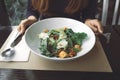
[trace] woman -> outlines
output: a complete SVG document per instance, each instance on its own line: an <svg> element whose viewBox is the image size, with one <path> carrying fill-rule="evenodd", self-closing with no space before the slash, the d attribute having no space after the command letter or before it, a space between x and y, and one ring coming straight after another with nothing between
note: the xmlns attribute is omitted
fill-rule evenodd
<svg viewBox="0 0 120 80"><path fill-rule="evenodd" d="M95 34L99 34L103 33L103 30L100 23L96 18L95 20L95 16L97 9L97 0L28 0L27 16L26 19L22 20L18 27L18 31L21 31L19 32L24 33L26 28L30 25L37 21L37 20L42 19L53 17L65 17L75 19L83 22L91 28L95 33Z"/></svg>

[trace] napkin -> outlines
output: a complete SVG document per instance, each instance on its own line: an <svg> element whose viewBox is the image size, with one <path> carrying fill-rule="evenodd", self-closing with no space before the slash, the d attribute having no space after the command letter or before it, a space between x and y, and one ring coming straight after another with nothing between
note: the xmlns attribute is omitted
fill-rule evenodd
<svg viewBox="0 0 120 80"><path fill-rule="evenodd" d="M0 61L28 61L29 60L30 50L27 45L25 41L25 36L23 36L21 41L14 47L15 51L15 55L13 57L9 58L3 57L0 55ZM13 34L10 36L10 38L2 51L0 51L0 54L5 50L9 48L10 46L10 45L15 38L18 31L16 30L18 29L14 30Z"/></svg>

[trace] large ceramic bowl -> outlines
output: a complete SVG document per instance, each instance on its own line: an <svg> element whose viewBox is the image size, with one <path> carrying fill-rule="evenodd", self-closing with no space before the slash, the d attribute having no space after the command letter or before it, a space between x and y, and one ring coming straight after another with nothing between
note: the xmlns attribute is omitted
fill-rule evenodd
<svg viewBox="0 0 120 80"><path fill-rule="evenodd" d="M86 54L94 47L95 41L95 37L94 33L88 26L83 23L79 21L67 18L49 18L47 19L41 20L33 24L26 30L25 36L25 40L27 44L27 45L33 53L39 56L40 57L51 60L58 60L62 61L63 59L63 61L66 60L71 60L82 57L82 56ZM58 28L62 28L60 27L66 27L70 28L75 32L83 32L87 33L87 39L84 40L81 47L82 47L82 50L79 52L78 52L76 56L68 58L61 58L53 57L49 57L42 55L40 49L39 51L40 44L39 46L40 42L40 41L38 37L38 34L45 29L49 29L49 30Z"/></svg>

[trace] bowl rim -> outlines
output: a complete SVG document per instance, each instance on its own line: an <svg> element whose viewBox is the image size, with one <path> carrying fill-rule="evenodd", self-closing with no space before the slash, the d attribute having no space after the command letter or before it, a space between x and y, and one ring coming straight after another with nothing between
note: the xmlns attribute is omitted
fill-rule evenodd
<svg viewBox="0 0 120 80"><path fill-rule="evenodd" d="M48 57L44 55L36 53L33 49L30 48L26 40L26 36L25 38L25 41L30 50L34 53L32 54L35 54L41 57L42 58L50 60L58 61L62 61L73 60L81 57L85 55L90 51L92 51L90 50L94 47L96 40L95 34L93 34L94 39L93 43L94 41L94 43L91 47L85 54L78 56L71 57L65 58L60 58L52 57ZM89 27L89 31L90 29L92 33L94 33L91 28L86 25L82 22L74 19L61 17L56 17L52 18L48 18L41 20L38 21L34 23L27 28L25 32L25 37L30 28L34 26L34 25L47 20L56 19L62 19L71 20L79 22L79 23L85 25L88 29Z"/></svg>

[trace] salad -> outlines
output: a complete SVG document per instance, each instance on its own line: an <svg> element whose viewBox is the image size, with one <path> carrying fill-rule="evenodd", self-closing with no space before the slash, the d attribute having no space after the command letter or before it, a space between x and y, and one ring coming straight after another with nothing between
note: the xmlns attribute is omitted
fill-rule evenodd
<svg viewBox="0 0 120 80"><path fill-rule="evenodd" d="M42 31L39 35L40 42L40 46L39 48L42 53L41 54L49 57L53 57L64 58L73 57L77 55L77 54L81 49L82 44L83 40L87 37L87 34L83 32L79 33L81 32L75 32L70 28L66 28L67 27L63 28L55 29L50 30L46 29Z"/></svg>

